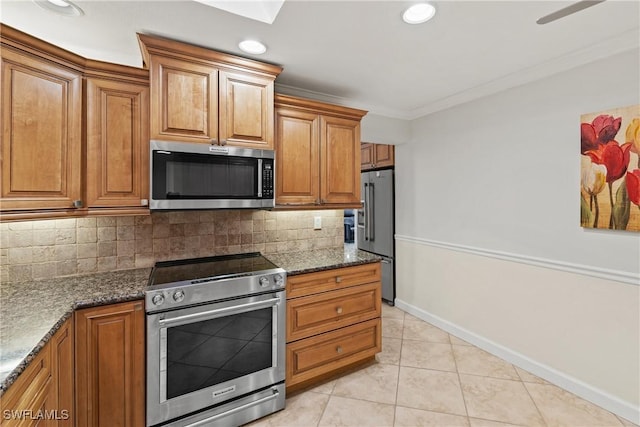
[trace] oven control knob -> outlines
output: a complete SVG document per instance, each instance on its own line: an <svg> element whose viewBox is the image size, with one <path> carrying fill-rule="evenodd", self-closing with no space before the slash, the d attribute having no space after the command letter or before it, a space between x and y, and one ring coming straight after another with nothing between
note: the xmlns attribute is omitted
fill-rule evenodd
<svg viewBox="0 0 640 427"><path fill-rule="evenodd" d="M161 294L157 294L152 297L152 301L154 305L162 305L164 301L164 296Z"/></svg>
<svg viewBox="0 0 640 427"><path fill-rule="evenodd" d="M284 277L280 274L276 274L274 277L275 282L276 286L281 287L285 286L284 285Z"/></svg>
<svg viewBox="0 0 640 427"><path fill-rule="evenodd" d="M261 287L266 287L269 285L269 281L268 277L264 276L263 276L259 278L259 283Z"/></svg>
<svg viewBox="0 0 640 427"><path fill-rule="evenodd" d="M184 291L180 290L177 290L173 295L173 300L176 302L180 302L184 300L185 296L185 295Z"/></svg>

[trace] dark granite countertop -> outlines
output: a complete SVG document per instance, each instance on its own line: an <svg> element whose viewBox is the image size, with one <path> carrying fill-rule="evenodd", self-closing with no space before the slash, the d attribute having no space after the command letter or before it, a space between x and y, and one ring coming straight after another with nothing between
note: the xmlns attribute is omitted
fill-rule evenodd
<svg viewBox="0 0 640 427"><path fill-rule="evenodd" d="M3 283L0 289L0 396L9 387L54 334L71 315L77 309L144 298L144 291L147 285L151 268L137 269L57 278L17 283ZM265 256L273 263L286 270L288 275L293 275L374 262L381 260L378 256L358 250L354 245L345 245L345 248L324 249L302 252L275 254Z"/></svg>
<svg viewBox="0 0 640 427"><path fill-rule="evenodd" d="M3 283L0 289L0 395L8 388L60 327L71 315L75 309L144 298L143 292L147 284L150 272L148 268L64 277L17 283Z"/></svg>
<svg viewBox="0 0 640 427"><path fill-rule="evenodd" d="M370 263L382 260L379 256L359 250L353 245L345 245L344 249L340 248L330 249L322 249L310 251L287 253L273 254L265 255L269 260L278 266L285 269L289 276L343 267Z"/></svg>

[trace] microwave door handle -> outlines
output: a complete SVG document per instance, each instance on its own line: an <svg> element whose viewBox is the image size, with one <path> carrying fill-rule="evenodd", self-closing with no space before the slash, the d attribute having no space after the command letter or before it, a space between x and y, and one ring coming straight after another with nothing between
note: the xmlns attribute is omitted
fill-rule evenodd
<svg viewBox="0 0 640 427"><path fill-rule="evenodd" d="M258 170L257 191L257 197L260 198L262 197L262 190L263 186L262 184L263 176L262 178L263 168L263 162L262 158L257 160L258 166Z"/></svg>
<svg viewBox="0 0 640 427"><path fill-rule="evenodd" d="M177 326L198 321L206 320L224 315L232 314L235 312L240 312L249 311L246 309L256 309L260 307L266 307L275 305L280 303L281 299L277 297L266 300L232 306L224 308L189 314L167 319L159 319L158 323L160 327L166 327Z"/></svg>

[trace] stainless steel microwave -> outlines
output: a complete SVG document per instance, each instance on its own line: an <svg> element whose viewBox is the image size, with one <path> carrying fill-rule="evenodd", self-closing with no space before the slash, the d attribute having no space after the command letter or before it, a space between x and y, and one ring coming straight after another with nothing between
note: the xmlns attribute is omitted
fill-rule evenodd
<svg viewBox="0 0 640 427"><path fill-rule="evenodd" d="M274 150L250 149L237 147L150 140L150 210L217 209L250 208L258 209L274 207L274 191L275 175Z"/></svg>

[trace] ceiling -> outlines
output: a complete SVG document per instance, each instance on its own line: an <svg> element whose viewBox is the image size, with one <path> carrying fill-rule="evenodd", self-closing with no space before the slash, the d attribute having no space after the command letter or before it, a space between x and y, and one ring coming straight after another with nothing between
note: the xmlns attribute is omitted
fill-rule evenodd
<svg viewBox="0 0 640 427"><path fill-rule="evenodd" d="M281 65L285 68L277 80L277 91L305 96L369 110L373 113L394 118L411 119L627 50L640 48L640 1L610 0L546 25L536 25L536 19L572 3L561 1L468 1L454 0L434 2L438 11L434 19L421 25L406 25L400 17L411 1L285 1L272 25L246 18L190 0L170 1L74 1L86 13L80 18L63 17L43 9L30 0L1 0L0 20L4 23L89 58L137 66L142 64L136 33L154 34ZM268 46L267 54L253 56L242 53L236 45L245 38L256 38Z"/></svg>

